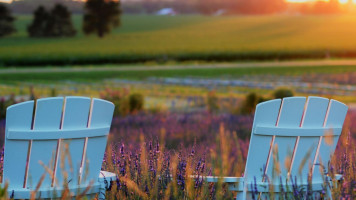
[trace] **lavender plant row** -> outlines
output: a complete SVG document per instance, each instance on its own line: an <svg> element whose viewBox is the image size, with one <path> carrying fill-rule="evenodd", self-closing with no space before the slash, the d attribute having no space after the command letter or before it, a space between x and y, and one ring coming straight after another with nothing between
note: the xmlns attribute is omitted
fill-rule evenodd
<svg viewBox="0 0 356 200"><path fill-rule="evenodd" d="M155 114L142 112L137 114L124 117L114 117L112 125L111 138L102 169L114 172L118 175L114 185L106 195L108 199L218 199L232 199L232 194L217 184L210 184L204 181L203 176L210 175L241 176L244 168L248 147L249 135L253 119L252 115L213 114L206 112L184 113L161 113ZM350 111L346 121L343 134L338 145L336 155L330 169L331 174L340 173L344 175L341 186L332 191L336 199L356 199L356 153L355 148L356 134L356 112ZM291 199L307 199L315 195L323 196L323 192L319 194L314 194L299 189L297 181L293 186ZM1 120L0 125L0 133L3 141L4 134L5 120ZM1 154L0 167L3 163L3 154ZM192 179L188 176L194 174L196 178ZM221 155L228 154L227 158ZM256 188L255 194L259 193Z"/></svg>
<svg viewBox="0 0 356 200"><path fill-rule="evenodd" d="M208 112L196 112L194 113L166 113L152 114L142 113L120 118L114 118L113 120L111 133L112 133L116 141L123 141L128 144L137 142L140 134L144 134L146 138L157 139L161 138L163 133L165 136L165 141L167 148L175 148L182 143L185 146L191 146L196 139L197 144L201 144L210 141L214 142L215 137L219 130L220 125L223 124L226 130L236 133L239 138L244 139L248 138L254 117L251 115L244 116L240 115L224 114L212 114Z"/></svg>

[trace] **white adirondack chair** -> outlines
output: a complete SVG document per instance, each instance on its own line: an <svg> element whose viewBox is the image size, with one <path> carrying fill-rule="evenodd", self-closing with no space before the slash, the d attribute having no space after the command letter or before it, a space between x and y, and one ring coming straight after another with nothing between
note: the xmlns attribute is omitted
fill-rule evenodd
<svg viewBox="0 0 356 200"><path fill-rule="evenodd" d="M276 199L281 198L281 179L285 192L287 185L292 192L292 185L297 183L299 187L303 187L306 192L308 185L308 173L312 172L312 182L311 180L312 191L321 191L328 178L328 164L337 144L348 108L346 105L337 101L318 97L289 97L291 98L278 99L265 102L258 104L256 108L250 143L244 177L206 177L207 182L217 182L218 180L229 184L229 189L233 191L237 191L237 199L249 199L252 197L251 193L257 189L258 193L255 197L259 195L263 195L263 199L269 199L268 194L272 186ZM327 195L331 198L329 184ZM278 145L278 151L273 151ZM276 161L278 157L279 162Z"/></svg>
<svg viewBox="0 0 356 200"><path fill-rule="evenodd" d="M107 136L109 132L113 115L114 105L110 102L99 99L93 99L82 97L56 97L54 98L46 98L37 100L36 105L34 101L29 101L21 103L8 107L6 117L6 126L4 159L3 184L7 181L9 185L8 192L10 197L17 199L29 199L35 190L38 183L42 181L42 183L35 194L35 198L52 198L61 196L64 186L67 182L71 196L76 196L85 192L88 196L100 193L100 198L105 198L105 186L110 185L110 180L115 178L115 174L107 172L100 171L107 142ZM41 178L44 174L45 178Z"/></svg>

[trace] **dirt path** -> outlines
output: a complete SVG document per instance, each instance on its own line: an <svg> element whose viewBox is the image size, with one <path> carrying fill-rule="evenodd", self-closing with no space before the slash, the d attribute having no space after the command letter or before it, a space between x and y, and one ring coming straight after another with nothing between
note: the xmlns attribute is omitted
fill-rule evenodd
<svg viewBox="0 0 356 200"><path fill-rule="evenodd" d="M16 68L0 69L0 74L26 73L39 73L72 72L79 72L112 71L140 71L163 70L170 70L193 69L201 69L224 68L247 68L251 67L255 68L272 67L305 67L328 66L356 66L356 60L314 60L312 61L287 61L265 62L254 62L240 63L218 64L212 64L190 65L185 65L163 66L141 66L137 65L131 66L120 66L116 67L112 66L108 67L102 66L70 67L62 67L24 68Z"/></svg>

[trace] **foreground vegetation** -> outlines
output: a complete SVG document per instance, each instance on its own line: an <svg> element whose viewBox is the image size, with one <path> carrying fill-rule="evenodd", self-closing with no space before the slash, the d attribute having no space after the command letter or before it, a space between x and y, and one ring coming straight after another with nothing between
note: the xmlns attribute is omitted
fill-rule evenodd
<svg viewBox="0 0 356 200"><path fill-rule="evenodd" d="M13 65L21 65L26 66L113 63L159 62L196 60L203 61L267 60L311 58L354 57L356 53L356 40L353 36L356 31L355 25L356 17L339 15L327 16L228 16L221 17L197 16L152 16L140 15L136 16L126 15L122 17L122 27L114 30L112 34L105 38L85 37L81 32L75 38L46 39L32 39L27 37L26 28L31 21L29 14L22 16L17 16L16 26L18 33L0 40L0 65L6 66ZM80 30L82 17L77 15L74 19L74 24L77 30Z"/></svg>
<svg viewBox="0 0 356 200"><path fill-rule="evenodd" d="M202 176L214 175L219 176L242 176L248 151L249 139L253 120L253 116L249 111L244 114L233 113L230 106L229 112L214 112L214 109L222 108L223 104L220 100L227 93L234 94L236 88L229 89L223 88L226 93L216 93L212 91L207 95L205 89L188 86L147 85L143 86L118 84L120 87L109 82L105 84L98 80L98 84L84 84L59 82L55 84L34 84L34 88L30 89L24 84L5 86L0 86L0 111L12 103L11 98L33 96L39 97L63 95L82 95L99 97L113 101L117 107L111 129L110 140L102 169L117 173L116 179L105 196L110 199L233 199L234 193L227 190L227 185L220 183L207 183ZM350 111L339 143L334 161L330 167L332 176L336 173L345 175L341 182L333 182L333 198L355 199L356 195L355 153L356 128L355 124L356 116L355 111ZM195 111L191 109L187 112L177 112L166 110L153 110L143 109L144 100L141 94L146 97L163 96L177 100L190 99L193 104L199 104L200 99L207 104L204 110ZM307 199L315 195L323 196L323 191L314 194L294 183L292 190L284 194L284 199ZM254 99L259 102L261 97L277 98L279 94L267 90L260 90L255 98L248 95L246 99ZM4 134L5 122L4 118L5 114L0 112L0 145ZM338 75L326 74L317 77L327 80L346 80ZM8 100L3 101L11 93L16 94ZM257 189L251 199L256 199ZM201 95L198 99L191 95ZM127 86L126 90L118 88ZM194 175L198 178L194 179L190 176ZM1 156L0 158L0 172L1 170ZM104 90L107 87L111 89Z"/></svg>
<svg viewBox="0 0 356 200"><path fill-rule="evenodd" d="M183 114L177 115L163 115L147 116L141 113L121 118L115 118L112 127L110 140L102 168L117 174L117 178L112 183L113 185L106 194L106 198L111 199L233 199L234 193L227 191L227 185L220 183L207 183L203 177L208 175L225 176L242 176L244 169L248 147L248 138L243 140L239 138L239 133L234 131L237 127L245 125L251 128L252 116L248 116L249 120L238 120L238 118L231 120L227 117L200 113L200 120L195 116ZM332 182L333 188L332 193L334 199L352 199L356 198L355 153L355 126L349 123L354 120L356 115L353 111L349 115L333 161L330 166L329 176L334 177L334 174L343 174L342 182ZM308 199L324 195L325 190L317 193L311 193L307 188L303 188L295 182L292 187L284 193L282 199ZM4 135L4 120L0 120L0 134ZM257 199L258 190L256 188L251 199ZM263 199L276 195L272 194L263 194ZM197 177L192 179L191 175ZM174 146L175 142L179 146Z"/></svg>

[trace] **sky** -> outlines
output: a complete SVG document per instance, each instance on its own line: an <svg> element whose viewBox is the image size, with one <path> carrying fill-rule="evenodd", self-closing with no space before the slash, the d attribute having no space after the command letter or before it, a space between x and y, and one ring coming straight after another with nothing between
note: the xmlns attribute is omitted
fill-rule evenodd
<svg viewBox="0 0 356 200"><path fill-rule="evenodd" d="M317 0L285 0L288 2L303 3L308 2L312 2ZM343 3L348 3L348 0L339 0L339 2L345 4ZM356 0L352 0L354 4L355 2L356 4ZM325 0L323 1L327 1L329 0Z"/></svg>

